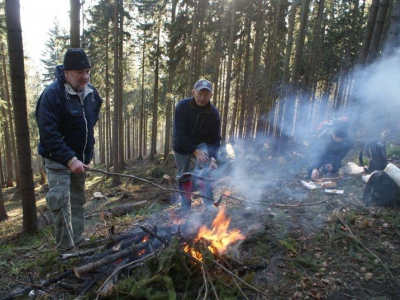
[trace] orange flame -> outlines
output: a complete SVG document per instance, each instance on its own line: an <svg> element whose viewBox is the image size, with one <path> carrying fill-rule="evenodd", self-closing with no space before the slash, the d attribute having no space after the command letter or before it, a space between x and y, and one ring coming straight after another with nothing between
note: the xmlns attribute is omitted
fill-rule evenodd
<svg viewBox="0 0 400 300"><path fill-rule="evenodd" d="M239 240L244 240L245 236L241 234L239 229L235 229L229 232L228 228L230 223L230 219L226 217L224 207L222 207L213 222L211 230L203 225L200 229L198 234L194 241L198 241L201 239L206 239L212 243L208 248L214 254L218 253L222 253L226 251L228 246L233 243ZM192 256L200 260L202 257L200 253L191 249L190 250L188 246L184 248L186 252L191 252Z"/></svg>
<svg viewBox="0 0 400 300"><path fill-rule="evenodd" d="M149 235L145 236L142 240L142 242L145 242L149 240L150 236Z"/></svg>

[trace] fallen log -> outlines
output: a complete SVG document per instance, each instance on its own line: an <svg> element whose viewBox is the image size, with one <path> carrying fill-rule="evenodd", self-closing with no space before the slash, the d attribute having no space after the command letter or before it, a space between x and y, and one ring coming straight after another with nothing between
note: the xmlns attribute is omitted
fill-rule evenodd
<svg viewBox="0 0 400 300"><path fill-rule="evenodd" d="M110 255L105 256L98 260L94 261L82 266L74 268L74 274L79 278L83 277L82 276L109 264L113 263L120 259L121 259L133 254L134 260L137 256L139 251L143 250L148 246L148 241L142 242L138 244L134 244L126 249L122 250Z"/></svg>
<svg viewBox="0 0 400 300"><path fill-rule="evenodd" d="M140 201L135 203L127 203L108 209L104 210L100 212L101 217L106 218L115 217L119 217L127 214L131 214L136 208L144 206L149 202L145 200L144 201Z"/></svg>

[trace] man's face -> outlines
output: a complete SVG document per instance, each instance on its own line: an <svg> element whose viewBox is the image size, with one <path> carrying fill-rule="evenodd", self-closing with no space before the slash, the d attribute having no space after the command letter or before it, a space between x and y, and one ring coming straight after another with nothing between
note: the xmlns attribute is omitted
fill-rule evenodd
<svg viewBox="0 0 400 300"><path fill-rule="evenodd" d="M89 81L90 77L90 68L86 68L88 69L71 70L65 71L65 74L66 80L70 85L76 92L82 91L85 88Z"/></svg>
<svg viewBox="0 0 400 300"><path fill-rule="evenodd" d="M333 135L333 139L334 141L339 143L343 141L345 139L340 137L339 137L334 134Z"/></svg>
<svg viewBox="0 0 400 300"><path fill-rule="evenodd" d="M212 96L212 92L207 89L198 90L194 89L192 91L192 95L194 96L196 104L201 107L207 105L209 102Z"/></svg>

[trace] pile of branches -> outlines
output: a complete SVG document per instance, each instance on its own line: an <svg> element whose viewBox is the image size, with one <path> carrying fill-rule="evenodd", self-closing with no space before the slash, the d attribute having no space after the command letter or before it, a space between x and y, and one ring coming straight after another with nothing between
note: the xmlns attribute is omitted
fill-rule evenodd
<svg viewBox="0 0 400 300"><path fill-rule="evenodd" d="M208 241L203 239L193 243L193 239L184 238L179 231L171 235L171 227L160 230L138 225L141 231L112 237L101 243L97 242L94 248L92 243L90 249L61 254L60 259L64 261L76 260L80 264L48 280L41 280L37 284L31 277L31 284L24 288L18 288L0 300L13 299L22 295L46 295L67 293L81 298L88 296L92 299L116 298L120 297L136 299L155 299L200 298L207 299L242 298L247 299L252 298L256 295L265 295L260 290L250 284L254 276L254 269L264 268L265 264L254 266L246 266L234 259L226 255L222 256L211 253ZM201 259L195 257L191 254L193 250L200 254Z"/></svg>

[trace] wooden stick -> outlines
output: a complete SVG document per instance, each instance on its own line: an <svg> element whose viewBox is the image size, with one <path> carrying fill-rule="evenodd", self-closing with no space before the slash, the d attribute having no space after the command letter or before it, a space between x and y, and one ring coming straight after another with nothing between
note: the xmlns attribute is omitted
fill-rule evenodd
<svg viewBox="0 0 400 300"><path fill-rule="evenodd" d="M118 260L127 256L134 253L137 248L137 244L132 246L126 249L120 251L114 254L103 257L103 258L91 263L75 268L74 267L74 272L77 277L80 278L84 275L89 273L99 268L115 262Z"/></svg>
<svg viewBox="0 0 400 300"><path fill-rule="evenodd" d="M176 189L166 188L164 187L147 180L133 175L129 175L117 173L107 172L102 170L96 169L86 169L86 172L97 172L105 174L112 176L118 176L123 177L132 178L137 180L151 185L161 189L164 191L169 192L178 192L180 193L193 195L194 194L193 192L189 192L177 190ZM213 198L202 195L195 195L214 201L214 199Z"/></svg>

